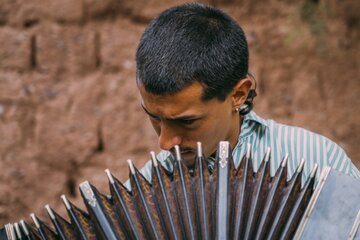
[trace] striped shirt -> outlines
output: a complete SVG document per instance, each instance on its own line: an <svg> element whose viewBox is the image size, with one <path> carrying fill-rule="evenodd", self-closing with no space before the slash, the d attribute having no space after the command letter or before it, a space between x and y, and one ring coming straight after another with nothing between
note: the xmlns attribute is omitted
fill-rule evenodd
<svg viewBox="0 0 360 240"><path fill-rule="evenodd" d="M237 144L232 153L235 166L239 165L243 155L245 154L247 143L251 144L251 148L253 159L253 165L254 171L257 171L265 154L267 147L271 148L270 172L273 176L281 163L285 155L288 154L288 162L287 166L288 174L288 179L295 172L303 157L305 161L303 172L303 183L310 173L316 163L318 166L317 177L319 177L322 169L326 166L330 166L336 170L359 179L360 173L347 156L342 148L327 138L299 127L290 126L278 123L272 120L265 120L256 115L253 111L243 117L244 118ZM165 168L172 171L172 165L174 158L169 151L162 151L156 156ZM150 181L151 179L151 161L148 161L145 166L141 169L142 174Z"/></svg>

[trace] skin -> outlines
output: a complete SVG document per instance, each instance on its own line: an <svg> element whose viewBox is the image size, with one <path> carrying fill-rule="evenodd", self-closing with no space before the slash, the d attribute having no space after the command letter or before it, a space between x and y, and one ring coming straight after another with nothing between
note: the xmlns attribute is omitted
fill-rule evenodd
<svg viewBox="0 0 360 240"><path fill-rule="evenodd" d="M204 101L201 98L203 91L203 87L198 81L180 91L174 94L157 95L147 92L142 85L138 86L142 99L142 106L145 112L148 116L159 138L159 144L161 149L171 151L174 155L174 146L179 144L181 151L181 156L186 165L193 166L196 154L196 145L199 140L202 144L204 157L208 157L216 151L219 141L229 141L232 149L234 148L238 140L242 118L235 109L240 107L245 101L251 86L251 81L246 78L238 83L228 95L224 101L221 101L216 98L210 100Z"/></svg>

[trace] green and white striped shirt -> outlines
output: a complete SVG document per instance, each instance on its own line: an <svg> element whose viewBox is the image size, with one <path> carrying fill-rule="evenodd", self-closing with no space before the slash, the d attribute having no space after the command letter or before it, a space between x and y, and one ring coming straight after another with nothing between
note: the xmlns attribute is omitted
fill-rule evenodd
<svg viewBox="0 0 360 240"><path fill-rule="evenodd" d="M318 178L322 170L326 165L330 166L334 169L351 176L360 179L360 173L347 156L342 148L327 138L318 134L309 131L302 128L280 124L272 120L265 120L256 115L254 112L251 112L244 117L238 142L232 153L235 166L239 165L243 155L245 154L247 143L251 144L254 171L257 171L265 154L267 147L271 147L271 157L270 164L271 174L273 176L287 152L288 156L288 163L287 167L288 173L288 179L294 173L302 158L305 159L303 174L303 183L311 171L316 163L319 167L317 174ZM162 151L156 156L165 168L171 171L174 158L169 151ZM149 180L151 179L151 161L148 161L145 166L141 169L142 174Z"/></svg>

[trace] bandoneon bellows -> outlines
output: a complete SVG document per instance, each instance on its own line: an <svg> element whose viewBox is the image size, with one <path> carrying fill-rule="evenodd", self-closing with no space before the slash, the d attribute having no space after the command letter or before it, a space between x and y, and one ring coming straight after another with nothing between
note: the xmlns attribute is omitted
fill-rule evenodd
<svg viewBox="0 0 360 240"><path fill-rule="evenodd" d="M176 155L171 173L161 165L152 151L152 179L149 183L132 163L128 160L131 191L113 176L109 169L105 171L109 180L110 194L103 194L87 181L80 184L80 191L87 209L84 211L73 204L63 195L61 196L68 213L67 220L56 213L48 204L45 207L53 226L49 226L35 215L31 213L31 221L20 220L18 223L8 224L0 231L0 239L352 239L360 237L358 229L360 221L360 187L359 180L331 171L329 167L325 167L314 189L317 166L314 167L305 182L301 182L305 161L301 160L297 169L291 177L287 173L287 155L284 159L274 175L270 175L271 150L268 149L258 170L253 172L251 146L247 146L247 152L242 158L239 166L235 168L230 147L228 142L219 142L215 164L210 167L209 162L203 157L201 143L198 143L198 151L195 164L190 170L181 159L180 149L176 146ZM348 196L341 206L330 208L329 204L338 204L338 198L343 198ZM334 233L326 235L331 227ZM336 210L338 214L328 213ZM342 219L333 219L342 215Z"/></svg>

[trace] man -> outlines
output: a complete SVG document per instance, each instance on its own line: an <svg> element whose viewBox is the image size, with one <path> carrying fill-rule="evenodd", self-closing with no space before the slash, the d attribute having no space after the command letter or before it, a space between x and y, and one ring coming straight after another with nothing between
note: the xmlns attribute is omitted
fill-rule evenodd
<svg viewBox="0 0 360 240"><path fill-rule="evenodd" d="M245 151L247 143L251 144L254 168L258 168L268 146L272 148L271 159L271 174L275 172L283 158L288 153L288 169L291 176L303 157L305 159L304 178L308 175L316 163L321 170L327 164L340 171L358 178L360 174L341 148L327 138L300 128L283 125L270 120L264 120L251 111L254 94L253 82L248 72L248 47L244 32L236 22L220 10L200 4L186 4L166 10L150 23L142 36L136 53L137 73L137 83L142 99L142 105L159 137L159 142L162 152L157 156L162 164L171 171L174 158L174 145L180 145L182 157L187 166L191 167L194 163L197 141L202 142L203 152L211 168L213 164L215 152L219 141L225 140L230 142L236 167ZM149 161L141 171L147 179L151 179L151 162Z"/></svg>

